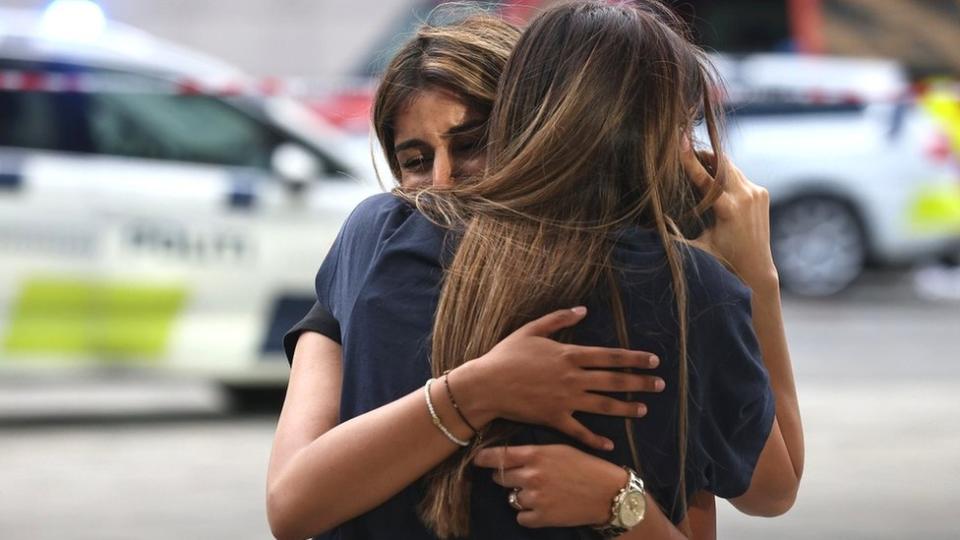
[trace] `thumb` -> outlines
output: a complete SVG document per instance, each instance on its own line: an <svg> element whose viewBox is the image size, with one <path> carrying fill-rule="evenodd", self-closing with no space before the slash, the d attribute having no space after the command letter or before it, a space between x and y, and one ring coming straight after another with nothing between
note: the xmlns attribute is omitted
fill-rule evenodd
<svg viewBox="0 0 960 540"><path fill-rule="evenodd" d="M575 325L581 321L585 316L587 312L586 308L582 306L578 306L571 309L564 309L555 311L532 321L526 324L513 333L530 336L548 337L561 330Z"/></svg>

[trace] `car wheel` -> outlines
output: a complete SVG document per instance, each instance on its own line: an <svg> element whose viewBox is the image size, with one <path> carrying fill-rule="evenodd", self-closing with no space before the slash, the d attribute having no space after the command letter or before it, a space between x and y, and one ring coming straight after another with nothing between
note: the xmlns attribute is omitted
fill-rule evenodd
<svg viewBox="0 0 960 540"><path fill-rule="evenodd" d="M821 197L810 197L797 200L777 208L771 213L771 246L779 274L781 283L786 290L804 296L826 296L839 292L851 284L863 271L867 257L866 237L861 222L850 206L838 200Z"/></svg>

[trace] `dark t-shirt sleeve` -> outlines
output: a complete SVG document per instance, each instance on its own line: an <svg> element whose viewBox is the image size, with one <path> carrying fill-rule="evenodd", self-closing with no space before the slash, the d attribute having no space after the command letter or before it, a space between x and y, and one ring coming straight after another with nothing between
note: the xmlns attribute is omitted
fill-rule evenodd
<svg viewBox="0 0 960 540"><path fill-rule="evenodd" d="M705 377L698 400L701 413L698 431L706 488L716 496L728 499L742 495L749 487L757 461L772 428L775 401L752 322L750 290L736 277L714 261L698 266L702 278L710 284L709 291L708 307L699 313L691 312L691 329L695 336L694 348L689 352L700 356L695 376Z"/></svg>
<svg viewBox="0 0 960 540"><path fill-rule="evenodd" d="M382 193L368 198L359 204L346 220L317 273L315 280L316 301L308 314L284 335L284 347L288 360L292 362L293 354L299 336L305 331L316 331L340 343L343 324L370 269L370 264L383 242L403 219L410 215L409 208L400 200L388 193Z"/></svg>
<svg viewBox="0 0 960 540"><path fill-rule="evenodd" d="M310 331L319 333L338 343L342 342L341 337L340 324L327 309L318 300L301 320L288 330L283 339L283 345L288 361L292 364L295 347L300 336L305 332Z"/></svg>

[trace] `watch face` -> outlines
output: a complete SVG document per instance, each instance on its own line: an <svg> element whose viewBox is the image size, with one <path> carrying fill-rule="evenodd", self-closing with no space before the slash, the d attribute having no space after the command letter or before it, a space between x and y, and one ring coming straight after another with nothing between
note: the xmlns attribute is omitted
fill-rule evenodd
<svg viewBox="0 0 960 540"><path fill-rule="evenodd" d="M644 495L639 492L631 492L626 494L619 508L619 519L622 524L627 527L633 527L643 519L646 506L646 501Z"/></svg>

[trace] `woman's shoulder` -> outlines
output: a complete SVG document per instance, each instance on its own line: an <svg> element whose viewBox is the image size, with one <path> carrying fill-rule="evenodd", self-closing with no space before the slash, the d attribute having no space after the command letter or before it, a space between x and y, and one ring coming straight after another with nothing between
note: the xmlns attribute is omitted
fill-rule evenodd
<svg viewBox="0 0 960 540"><path fill-rule="evenodd" d="M399 228L415 214L415 210L405 201L390 193L379 193L366 198L358 204L345 220L340 231L341 243L353 247L370 248L384 242Z"/></svg>
<svg viewBox="0 0 960 540"><path fill-rule="evenodd" d="M688 303L695 308L700 308L723 304L746 302L749 306L750 291L738 276L712 254L687 242L677 242L674 245L682 260L684 275L686 280ZM664 286L668 286L671 278L663 243L655 230L640 228L632 228L625 231L617 238L618 258L642 283L652 278L656 282L665 281Z"/></svg>
<svg viewBox="0 0 960 540"><path fill-rule="evenodd" d="M713 306L726 306L745 307L749 309L751 292L744 282L715 256L707 251L687 243L683 248L685 255L685 272L688 284L688 297L691 305L706 308Z"/></svg>
<svg viewBox="0 0 960 540"><path fill-rule="evenodd" d="M384 192L369 196L358 204L350 214L347 219L344 226L348 230L368 228L372 226L377 226L394 219L409 217L411 208L405 201L388 192Z"/></svg>

